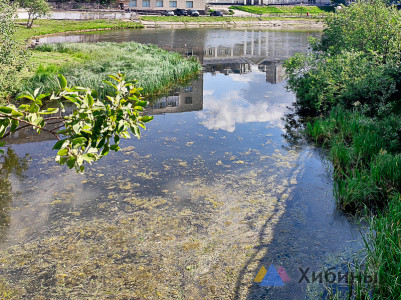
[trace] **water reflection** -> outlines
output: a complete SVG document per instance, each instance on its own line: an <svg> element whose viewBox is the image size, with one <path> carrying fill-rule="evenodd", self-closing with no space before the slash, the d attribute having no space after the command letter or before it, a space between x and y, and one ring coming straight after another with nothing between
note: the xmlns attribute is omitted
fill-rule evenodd
<svg viewBox="0 0 401 300"><path fill-rule="evenodd" d="M197 56L207 72L228 74L245 74L251 71L251 66L256 65L259 71L266 73L266 81L272 83L278 83L284 80L284 74L281 62L298 52L309 52L308 36L319 37L319 32L306 32L255 30L225 29L215 29L178 29L174 30L158 29L136 30L120 30L117 35L113 32L100 32L92 34L69 35L41 38L39 43L67 42L112 42L135 41L142 43L151 43L170 51L176 51L186 55L193 55Z"/></svg>
<svg viewBox="0 0 401 300"><path fill-rule="evenodd" d="M193 80L190 84L183 87L177 87L173 89L166 95L158 99L151 101L150 105L146 109L147 113L153 115L168 113L176 113L194 111L199 111L203 109L203 74L200 74L197 79Z"/></svg>
<svg viewBox="0 0 401 300"><path fill-rule="evenodd" d="M12 198L12 183L11 185L10 177L14 176L20 180L23 180L25 177L25 173L28 169L28 162L30 159L29 153L24 156L18 156L13 149L9 147L4 154L0 155L0 242L3 242L7 234L8 228L10 224L10 213Z"/></svg>
<svg viewBox="0 0 401 300"><path fill-rule="evenodd" d="M291 102L292 96L281 93L284 87L271 84L265 82L263 74L259 73L257 68L253 67L250 73L246 77L238 74L233 74L226 78L221 76L217 77L212 74L205 74L207 82L205 87L204 106L204 110L197 113L197 116L206 128L216 130L220 129L230 132L234 132L238 124L253 123L253 122L268 123L272 126L283 127L282 117L287 110L287 105ZM276 97L281 94L282 97Z"/></svg>
<svg viewBox="0 0 401 300"><path fill-rule="evenodd" d="M13 200L7 200L9 230L1 246L7 249L0 253L3 258L2 275L17 288L30 287L26 297L42 296L51 300L66 295L79 299L88 294L101 297L111 290L115 298L143 298L222 299L265 299L267 295L273 299L302 299L306 287L297 284L298 265L318 269L328 252L342 251L356 230L344 216L337 213L331 191L332 183L319 156L308 147L292 149L282 135L291 122L283 118L294 99L294 95L286 91L282 76L281 59L295 51L307 51L306 33L224 30L183 30L125 31L98 35L99 39L116 41L131 40L156 43L162 46L199 56L207 71L190 85L174 89L167 95L153 102L147 110L156 116L139 141L135 139L121 141L122 152L113 153L89 167L84 175L78 175L54 162L55 151L50 151L53 141L14 145L17 155L30 151L32 158L24 180L9 176L13 191ZM253 280L261 265L269 266L272 262L284 266L293 282L274 292L254 284Z"/></svg>

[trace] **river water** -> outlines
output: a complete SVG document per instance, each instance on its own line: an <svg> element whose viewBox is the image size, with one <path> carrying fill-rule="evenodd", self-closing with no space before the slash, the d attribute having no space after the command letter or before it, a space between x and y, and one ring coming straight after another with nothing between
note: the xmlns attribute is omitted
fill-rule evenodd
<svg viewBox="0 0 401 300"><path fill-rule="evenodd" d="M175 88L170 94L152 102L147 111L155 116L140 140L133 139L122 142L123 152L113 153L89 167L83 176L56 164L54 160L55 152L50 150L54 142L50 137L20 134L8 142L13 145L2 168L0 245L2 269L0 275L31 299L39 295L57 299L304 299L308 288L300 270L309 269L308 277L329 267L329 257L343 254L360 246L358 227L337 209L333 198L329 164L319 152L305 143L292 143L284 137L289 122L285 117L295 99L294 95L286 90L282 61L297 52L308 52L307 36L318 36L320 33L249 30L207 29L131 30L45 38L39 42L69 41L80 42L115 41L132 41L156 44L166 49L179 51L185 55L198 55L205 71L188 86ZM273 265L280 272L284 286L275 286L273 281L262 284L254 280L262 266L268 269Z"/></svg>

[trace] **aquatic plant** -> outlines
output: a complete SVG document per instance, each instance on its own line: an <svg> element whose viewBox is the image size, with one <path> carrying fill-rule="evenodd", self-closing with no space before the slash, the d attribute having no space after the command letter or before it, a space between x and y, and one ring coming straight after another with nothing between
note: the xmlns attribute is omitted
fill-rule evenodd
<svg viewBox="0 0 401 300"><path fill-rule="evenodd" d="M165 51L154 45L145 45L134 42L120 43L106 43L68 43L46 44L36 47L35 51L43 53L66 53L80 59L80 62L61 65L49 65L39 66L34 76L24 82L22 90L33 90L38 87L42 87L44 91L51 91L57 89L57 74L61 72L72 85L79 85L97 89L102 85L102 80L106 79L107 75L119 72L123 73L128 80L138 80L138 86L144 90L142 92L144 96L154 95L162 92L181 81L194 77L200 70L200 65L195 58L185 59L178 53ZM103 92L108 93L113 92L112 88L108 86L104 86Z"/></svg>
<svg viewBox="0 0 401 300"><path fill-rule="evenodd" d="M348 211L362 211L365 206L374 209L383 207L391 195L401 191L401 170L397 167L401 162L401 143L400 138L401 130L399 126L401 116L397 114L389 115L385 118L369 118L360 110L351 111L337 106L327 118L319 118L306 125L306 133L317 143L330 148L330 157L334 165L335 191L340 207Z"/></svg>

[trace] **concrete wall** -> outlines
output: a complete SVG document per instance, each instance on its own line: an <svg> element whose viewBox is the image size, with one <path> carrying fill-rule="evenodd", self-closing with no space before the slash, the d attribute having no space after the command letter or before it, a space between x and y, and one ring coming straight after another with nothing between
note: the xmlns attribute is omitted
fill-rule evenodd
<svg viewBox="0 0 401 300"><path fill-rule="evenodd" d="M68 11L52 11L50 15L49 19L60 20L82 20L105 19L129 19L136 14L135 13L131 14L123 11L119 12L90 12ZM27 19L28 17L27 12L20 10L18 13L18 19Z"/></svg>

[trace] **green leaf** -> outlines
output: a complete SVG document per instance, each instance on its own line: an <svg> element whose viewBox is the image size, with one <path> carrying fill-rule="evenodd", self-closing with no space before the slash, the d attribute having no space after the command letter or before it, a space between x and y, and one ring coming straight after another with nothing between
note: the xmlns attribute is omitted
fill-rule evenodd
<svg viewBox="0 0 401 300"><path fill-rule="evenodd" d="M97 156L94 154L91 153L87 153L82 156L83 160L84 160L89 163L91 163L97 160Z"/></svg>
<svg viewBox="0 0 401 300"><path fill-rule="evenodd" d="M42 106L42 101L37 99L36 98L35 102L38 106Z"/></svg>
<svg viewBox="0 0 401 300"><path fill-rule="evenodd" d="M6 114L10 114L13 110L12 108L5 106L0 106L0 112Z"/></svg>
<svg viewBox="0 0 401 300"><path fill-rule="evenodd" d="M70 101L71 102L75 104L79 102L79 100L72 96L69 96L65 95L64 97L65 99Z"/></svg>
<svg viewBox="0 0 401 300"><path fill-rule="evenodd" d="M82 156L80 155L79 155L76 160L76 164L79 166L81 166L83 162L84 161Z"/></svg>
<svg viewBox="0 0 401 300"><path fill-rule="evenodd" d="M33 113L37 113L40 109L40 107L35 103L33 103L30 105L29 112Z"/></svg>
<svg viewBox="0 0 401 300"><path fill-rule="evenodd" d="M76 158L74 157L70 157L67 162L67 166L71 169L75 166Z"/></svg>
<svg viewBox="0 0 401 300"><path fill-rule="evenodd" d="M74 148L77 148L86 144L84 143L88 141L87 140L85 137L79 137L77 138L76 138L72 140L72 144Z"/></svg>
<svg viewBox="0 0 401 300"><path fill-rule="evenodd" d="M72 127L74 131L74 132L78 134L80 132L81 124L79 123L75 124L72 126Z"/></svg>
<svg viewBox="0 0 401 300"><path fill-rule="evenodd" d="M109 148L107 144L106 144L103 149L101 153L101 156L106 156L109 152Z"/></svg>
<svg viewBox="0 0 401 300"><path fill-rule="evenodd" d="M137 106L146 107L148 103L147 101L138 101L134 104Z"/></svg>
<svg viewBox="0 0 401 300"><path fill-rule="evenodd" d="M18 111L14 110L12 110L11 115L11 116L16 117L20 117L24 115L24 114Z"/></svg>
<svg viewBox="0 0 401 300"><path fill-rule="evenodd" d="M104 138L102 139L101 139L99 143L98 143L96 147L99 149L101 149L104 145L106 141L106 139Z"/></svg>
<svg viewBox="0 0 401 300"><path fill-rule="evenodd" d="M94 102L94 101L93 97L89 94L87 94L85 98L85 102L86 104L90 109L93 106Z"/></svg>
<svg viewBox="0 0 401 300"><path fill-rule="evenodd" d="M62 147L64 143L67 139L63 139L65 140L61 140L54 144L53 149L54 150L62 149L60 148Z"/></svg>
<svg viewBox="0 0 401 300"><path fill-rule="evenodd" d="M11 124L11 126L10 131L13 132L16 130L19 124L19 121L14 119L12 119Z"/></svg>
<svg viewBox="0 0 401 300"><path fill-rule="evenodd" d="M67 81L63 75L62 74L58 74L58 82L61 89L64 90L67 86Z"/></svg>
<svg viewBox="0 0 401 300"><path fill-rule="evenodd" d="M19 96L18 95L17 99L28 99L32 101L35 101L34 97L32 95L28 94L23 94Z"/></svg>
<svg viewBox="0 0 401 300"><path fill-rule="evenodd" d="M131 137L128 131L123 131L125 132L121 132L120 135L122 137L126 139L130 139Z"/></svg>
<svg viewBox="0 0 401 300"><path fill-rule="evenodd" d="M68 149L65 148L60 150L57 152L57 155L62 156L64 156L68 154Z"/></svg>
<svg viewBox="0 0 401 300"><path fill-rule="evenodd" d="M41 99L46 98L50 96L52 94L49 93L45 93L47 94L42 94L36 97L36 100L43 100Z"/></svg>
<svg viewBox="0 0 401 300"><path fill-rule="evenodd" d="M122 149L116 144L110 146L110 150L116 151L116 152Z"/></svg>
<svg viewBox="0 0 401 300"><path fill-rule="evenodd" d="M19 106L18 109L20 111L27 111L29 109L30 105L24 104L23 104Z"/></svg>
<svg viewBox="0 0 401 300"><path fill-rule="evenodd" d="M0 140L0 147L4 147L6 144L6 142L1 142Z"/></svg>
<svg viewBox="0 0 401 300"><path fill-rule="evenodd" d="M144 122L145 123L149 122L149 121L153 120L153 116L146 116L148 115L140 117L140 121Z"/></svg>
<svg viewBox="0 0 401 300"><path fill-rule="evenodd" d="M63 156L56 156L56 157L55 161L62 165L65 164L68 158L69 157Z"/></svg>
<svg viewBox="0 0 401 300"><path fill-rule="evenodd" d="M117 81L117 82L121 82L121 79L113 75L108 75L108 77L113 79Z"/></svg>
<svg viewBox="0 0 401 300"><path fill-rule="evenodd" d="M40 111L39 114L44 115L54 114L58 112L59 110L59 108L49 108L45 111Z"/></svg>

